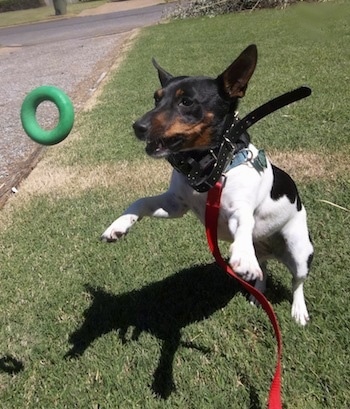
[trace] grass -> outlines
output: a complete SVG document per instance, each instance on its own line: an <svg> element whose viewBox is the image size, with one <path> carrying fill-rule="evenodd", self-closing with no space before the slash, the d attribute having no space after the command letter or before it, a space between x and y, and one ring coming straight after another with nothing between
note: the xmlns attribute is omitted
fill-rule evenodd
<svg viewBox="0 0 350 409"><path fill-rule="evenodd" d="M227 408L264 408L275 358L275 341L267 318L261 309L253 309L240 289L215 267L205 244L204 230L190 214L179 220L162 221L145 219L137 225L125 240L115 245L99 243L99 234L131 201L142 195L156 194L165 189L170 170L165 163L146 159L142 144L133 137L130 123L152 105L153 90L158 86L156 74L150 63L152 55L168 70L174 73L218 75L248 43L256 42L259 50L259 64L241 107L241 114L246 113L271 97L307 82L313 89L312 97L275 113L254 127L251 133L255 141L287 166L299 183L316 249L314 265L305 290L312 322L305 328L299 328L290 318L290 277L280 265L272 263L267 295L276 310L283 334L283 408L348 408L350 404L348 355L350 343L347 270L350 262L348 231L349 213L320 201L325 200L350 208L350 172L347 164L350 151L348 112L349 20L350 5L342 0L331 3L293 7L282 11L272 10L176 22L144 29L118 68L111 76L96 106L78 116L74 134L66 142L50 149L14 198L0 212L1 313L0 318L0 407L6 408ZM315 16L314 25L306 23Z"/></svg>
<svg viewBox="0 0 350 409"><path fill-rule="evenodd" d="M4 13L0 13L0 27L5 27L14 25L25 24L48 20L56 18L53 6L44 6L39 8L8 12ZM100 6L108 0L95 0L97 1L85 2L81 2L67 5L67 14L63 17L68 17L77 15L83 11L83 10Z"/></svg>

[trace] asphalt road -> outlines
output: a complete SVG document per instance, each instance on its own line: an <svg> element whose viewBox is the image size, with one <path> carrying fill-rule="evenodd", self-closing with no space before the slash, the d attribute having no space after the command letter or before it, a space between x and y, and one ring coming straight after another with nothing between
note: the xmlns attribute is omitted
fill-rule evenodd
<svg viewBox="0 0 350 409"><path fill-rule="evenodd" d="M65 19L21 26L0 29L0 87L1 91L0 106L1 111L0 120L0 207L11 193L13 187L18 188L19 181L27 176L39 158L42 148L26 136L21 126L19 113L24 97L33 89L41 85L54 85L64 90L72 99L76 112L80 109L92 94L117 57L122 44L130 34L131 29L156 23L161 19L165 4L115 13ZM52 105L44 103L38 107L37 118L43 127L52 127L57 119L57 111Z"/></svg>
<svg viewBox="0 0 350 409"><path fill-rule="evenodd" d="M0 29L0 45L9 47L21 45L24 46L31 46L73 39L87 39L98 36L105 36L112 35L132 30L134 28L155 23L161 19L165 5L161 4L155 6L111 13L84 17L77 17L66 19L39 23L22 26L12 27Z"/></svg>

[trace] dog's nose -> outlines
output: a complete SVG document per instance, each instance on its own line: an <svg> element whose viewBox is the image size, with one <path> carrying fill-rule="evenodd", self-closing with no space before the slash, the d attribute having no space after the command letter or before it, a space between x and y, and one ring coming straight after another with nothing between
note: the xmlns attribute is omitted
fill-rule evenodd
<svg viewBox="0 0 350 409"><path fill-rule="evenodd" d="M147 131L148 129L147 125L143 122L139 120L134 122L133 127L135 134L140 140L145 140Z"/></svg>

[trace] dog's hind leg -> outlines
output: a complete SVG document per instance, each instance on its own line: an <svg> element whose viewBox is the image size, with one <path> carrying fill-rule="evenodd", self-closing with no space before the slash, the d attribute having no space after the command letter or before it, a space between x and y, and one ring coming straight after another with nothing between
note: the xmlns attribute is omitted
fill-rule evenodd
<svg viewBox="0 0 350 409"><path fill-rule="evenodd" d="M297 260L294 260L294 264L290 269L293 275L292 283L293 299L291 315L297 322L304 326L309 321L309 316L306 305L304 295L304 289L303 291L304 282L307 277L312 260L313 256L313 251L314 250L310 251L307 257L304 256L302 260L299 255Z"/></svg>
<svg viewBox="0 0 350 409"><path fill-rule="evenodd" d="M313 246L308 231L306 223L306 214L304 210L298 213L298 217L287 226L282 233L286 244L285 251L280 259L289 269L293 275L292 284L293 299L291 315L295 320L298 323L304 326L309 321L309 316L304 297L304 292L303 287L309 271L313 257Z"/></svg>

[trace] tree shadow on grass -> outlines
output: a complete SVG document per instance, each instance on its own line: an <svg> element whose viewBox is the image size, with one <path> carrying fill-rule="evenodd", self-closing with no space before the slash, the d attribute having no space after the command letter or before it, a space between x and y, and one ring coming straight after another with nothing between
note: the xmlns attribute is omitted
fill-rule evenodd
<svg viewBox="0 0 350 409"><path fill-rule="evenodd" d="M226 306L234 296L242 288L214 263L207 265L201 265L183 270L161 281L155 282L140 289L117 295L108 293L102 289L86 286L87 291L92 295L92 302L90 306L84 313L84 321L80 328L73 332L68 340L73 345L64 357L80 357L95 340L111 331L117 331L119 337L124 344L128 339L136 340L144 330L162 341L161 351L159 361L153 375L152 390L162 399L167 399L175 388L173 377L173 363L175 354L180 345L191 348L195 348L204 353L209 353L207 349L192 343L181 342L181 330L190 324L207 318L220 309ZM251 407L256 409L260 408L255 389L249 382L247 386L250 391ZM131 327L133 333L127 339L126 334Z"/></svg>

